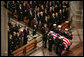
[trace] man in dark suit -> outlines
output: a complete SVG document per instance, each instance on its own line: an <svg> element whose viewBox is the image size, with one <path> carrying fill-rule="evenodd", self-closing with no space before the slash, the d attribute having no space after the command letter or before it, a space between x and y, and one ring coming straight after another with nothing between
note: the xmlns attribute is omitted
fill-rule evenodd
<svg viewBox="0 0 84 57"><path fill-rule="evenodd" d="M53 42L53 38L52 34L51 36L52 32L51 30L50 33L48 40L48 48L49 52L52 52L52 47Z"/></svg>
<svg viewBox="0 0 84 57"><path fill-rule="evenodd" d="M27 16L27 11L26 6L27 6L25 2L23 4L23 17Z"/></svg>
<svg viewBox="0 0 84 57"><path fill-rule="evenodd" d="M47 29L48 31L47 24L43 24L45 25L41 28L42 32L42 36L46 31Z"/></svg>
<svg viewBox="0 0 84 57"><path fill-rule="evenodd" d="M17 33L16 44L16 49L18 49L19 48L21 44L20 43L20 36L18 31Z"/></svg>
<svg viewBox="0 0 84 57"><path fill-rule="evenodd" d="M19 22L17 20L17 23L15 25L15 31L18 32L19 32L20 26Z"/></svg>
<svg viewBox="0 0 84 57"><path fill-rule="evenodd" d="M23 9L21 4L19 4L18 11L18 21L23 21Z"/></svg>
<svg viewBox="0 0 84 57"><path fill-rule="evenodd" d="M51 19L52 17L52 22L54 25L55 21L55 14L53 12Z"/></svg>
<svg viewBox="0 0 84 57"><path fill-rule="evenodd" d="M13 32L15 31L15 25L13 23L13 25L10 29L10 32L13 36Z"/></svg>
<svg viewBox="0 0 84 57"><path fill-rule="evenodd" d="M43 44L44 48L47 48L47 40L48 36L47 35L48 31L46 31L43 35Z"/></svg>
<svg viewBox="0 0 84 57"><path fill-rule="evenodd" d="M12 12L12 1L9 1L8 4L8 10Z"/></svg>
<svg viewBox="0 0 84 57"><path fill-rule="evenodd" d="M12 26L11 22L9 20L8 23L9 28L13 27Z"/></svg>
<svg viewBox="0 0 84 57"><path fill-rule="evenodd" d="M55 8L55 12L59 12L58 5L56 3Z"/></svg>
<svg viewBox="0 0 84 57"><path fill-rule="evenodd" d="M43 23L48 25L48 21L49 23L48 19L48 18L49 17L45 16L45 19Z"/></svg>
<svg viewBox="0 0 84 57"><path fill-rule="evenodd" d="M53 27L53 25L55 22L55 14L53 13L50 19L51 19L50 22L51 20L50 24L51 23L50 27Z"/></svg>
<svg viewBox="0 0 84 57"><path fill-rule="evenodd" d="M12 1L12 6L11 4L12 8L12 14L14 14L16 7L15 1Z"/></svg>
<svg viewBox="0 0 84 57"><path fill-rule="evenodd" d="M34 24L33 27L33 36L36 35L37 29L37 25Z"/></svg>
<svg viewBox="0 0 84 57"><path fill-rule="evenodd" d="M36 17L39 25L40 17L40 12L38 11Z"/></svg>
<svg viewBox="0 0 84 57"><path fill-rule="evenodd" d="M43 14L43 12L41 12L40 20L41 22L41 28L43 26L44 18L45 18Z"/></svg>
<svg viewBox="0 0 84 57"><path fill-rule="evenodd" d="M44 14L44 16L47 16L48 15L47 10L48 9L45 9Z"/></svg>
<svg viewBox="0 0 84 57"><path fill-rule="evenodd" d="M15 46L14 41L11 34L10 33L8 40L8 54L9 56L14 54L11 53L14 51L14 46L15 48L14 44Z"/></svg>
<svg viewBox="0 0 84 57"><path fill-rule="evenodd" d="M60 8L59 12L58 17L59 15L59 24L63 23L61 22L62 18L62 10Z"/></svg>
<svg viewBox="0 0 84 57"><path fill-rule="evenodd" d="M29 10L29 14L28 18L29 16L29 21L28 26L31 26L31 21L32 21L34 17L34 13L31 11L33 10Z"/></svg>
<svg viewBox="0 0 84 57"><path fill-rule="evenodd" d="M16 50L16 44L17 40L16 42L17 35L15 31L14 30L13 34L14 46L14 50Z"/></svg>
<svg viewBox="0 0 84 57"><path fill-rule="evenodd" d="M27 36L29 35L29 30L27 26L26 26L24 30L23 31L24 35L24 39L23 43L24 45L27 44L27 40L28 40Z"/></svg>
<svg viewBox="0 0 84 57"><path fill-rule="evenodd" d="M16 7L17 13L18 15L18 10L20 2L21 1L16 1Z"/></svg>
<svg viewBox="0 0 84 57"><path fill-rule="evenodd" d="M51 18L53 12L52 9L52 7L50 7L48 12Z"/></svg>
<svg viewBox="0 0 84 57"><path fill-rule="evenodd" d="M57 12L56 11L55 18L55 22L58 26L59 21L59 17Z"/></svg>

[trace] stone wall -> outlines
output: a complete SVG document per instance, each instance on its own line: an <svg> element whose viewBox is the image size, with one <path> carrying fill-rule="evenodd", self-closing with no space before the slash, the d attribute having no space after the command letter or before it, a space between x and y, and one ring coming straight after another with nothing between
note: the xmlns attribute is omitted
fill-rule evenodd
<svg viewBox="0 0 84 57"><path fill-rule="evenodd" d="M83 28L83 1L71 1L70 4L70 10L69 8L70 12L70 19L72 16L72 26L76 28Z"/></svg>

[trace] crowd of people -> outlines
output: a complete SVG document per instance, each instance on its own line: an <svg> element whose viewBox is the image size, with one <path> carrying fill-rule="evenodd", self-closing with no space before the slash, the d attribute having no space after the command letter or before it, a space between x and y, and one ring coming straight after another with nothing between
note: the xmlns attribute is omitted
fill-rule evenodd
<svg viewBox="0 0 84 57"><path fill-rule="evenodd" d="M43 44L44 48L48 48L48 49L50 53L51 51L52 53L52 45L56 46L55 47L55 50L56 54L60 54L61 57L62 53L62 50L64 50L63 40L61 39L59 39L59 35L63 36L68 39L72 40L73 39L72 34L73 33L66 28L64 32L61 27L63 26L59 25L58 26L55 24L53 24L53 26L51 30L50 31L45 23L44 27L42 27L42 32L43 38L42 36L43 42ZM53 32L57 33L57 36L55 40L53 38L55 37L52 35L52 31ZM68 51L69 51L69 48L65 49ZM48 47L47 46L47 40L48 42ZM60 52L58 51L60 48ZM48 36L49 31L50 33ZM70 47L70 46L69 45L69 47Z"/></svg>
<svg viewBox="0 0 84 57"><path fill-rule="evenodd" d="M22 32L20 28L22 27L21 26L18 21L16 24L12 24L9 20L8 25L8 47L9 55L12 55L12 52L16 50L26 44L27 44L29 34L29 30L27 26L26 26L24 30Z"/></svg>
<svg viewBox="0 0 84 57"><path fill-rule="evenodd" d="M32 22L30 21L35 20L35 22L33 24L33 29L32 27L33 31L33 36L35 35L38 29L38 25L42 26L41 27L41 31L43 36L42 35L43 43L44 48L47 48L47 39L48 41L48 49L51 53L52 49L52 45L55 44L56 50L57 55L58 53L58 46L59 48L64 46L60 45L62 44L62 40L57 39L59 38L59 35L65 36L67 38L71 40L72 40L72 34L73 33L69 32L66 28L65 31L62 31L61 27L60 23L61 24L67 20L68 20L68 14L69 2L67 1L9 1L8 4L8 8L12 13L13 15L15 12L18 16L18 21L22 21L23 21L26 16L27 21L28 20L29 20L28 25L23 31L22 33L20 30L20 26L17 21L17 24L15 25L11 25L10 21L9 24L9 28L8 32L9 36L8 39L9 37L9 50L11 51L9 51L11 55L11 52L18 48L22 46L23 45L27 44L27 42L28 38L27 38L29 34L29 30L28 28L31 24ZM53 36L50 34L48 37L48 32L50 31L55 31L53 32L58 33L58 37L55 39L57 40L53 40ZM60 56L62 51L62 49L60 52ZM12 47L12 51L11 50Z"/></svg>
<svg viewBox="0 0 84 57"><path fill-rule="evenodd" d="M12 12L12 14L16 13L18 16L18 21L23 21L26 16L27 21L28 19L29 21L28 26L30 26L32 20L34 20L34 17L37 21L37 25L41 24L42 27L45 23L47 24L49 28L51 28L53 23L56 23L58 25L62 23L68 19L68 12L69 2L67 1L9 1L8 5L8 9Z"/></svg>

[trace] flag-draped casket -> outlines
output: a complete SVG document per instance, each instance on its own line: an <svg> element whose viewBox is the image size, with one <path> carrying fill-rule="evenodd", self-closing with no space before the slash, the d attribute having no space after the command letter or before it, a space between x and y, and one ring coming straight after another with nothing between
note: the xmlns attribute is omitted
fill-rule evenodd
<svg viewBox="0 0 84 57"><path fill-rule="evenodd" d="M63 41L64 49L67 49L68 47L68 46L72 45L72 41L69 39L63 36L59 35L59 39L62 39ZM51 33L53 36L54 41L58 33L52 32L54 33ZM50 33L49 31L48 36Z"/></svg>

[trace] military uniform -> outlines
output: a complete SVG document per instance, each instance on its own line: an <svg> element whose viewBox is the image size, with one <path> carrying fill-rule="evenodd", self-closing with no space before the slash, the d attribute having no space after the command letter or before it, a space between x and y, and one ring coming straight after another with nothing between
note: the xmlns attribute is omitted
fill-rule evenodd
<svg viewBox="0 0 84 57"><path fill-rule="evenodd" d="M56 33L57 30L56 25L57 24L53 24L52 31L54 31Z"/></svg>
<svg viewBox="0 0 84 57"><path fill-rule="evenodd" d="M72 40L72 33L69 32L68 29L65 29L64 33L63 31L63 35L67 38Z"/></svg>
<svg viewBox="0 0 84 57"><path fill-rule="evenodd" d="M58 31L57 29L58 34L60 34L61 36L62 31L61 27L63 26L59 25L58 26Z"/></svg>
<svg viewBox="0 0 84 57"><path fill-rule="evenodd" d="M69 33L69 39L71 39L71 41L73 37L72 33Z"/></svg>
<svg viewBox="0 0 84 57"><path fill-rule="evenodd" d="M61 40L57 37L56 36L55 43L55 50L57 55L60 51L60 54L59 53L60 57L62 55L62 51L64 47L63 48L62 42L63 44L62 40ZM59 52L58 50L59 48L60 50Z"/></svg>
<svg viewBox="0 0 84 57"><path fill-rule="evenodd" d="M42 29L42 34L46 33L45 32L45 27L40 28Z"/></svg>

